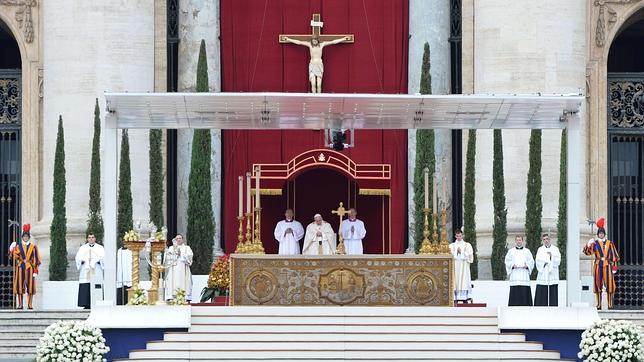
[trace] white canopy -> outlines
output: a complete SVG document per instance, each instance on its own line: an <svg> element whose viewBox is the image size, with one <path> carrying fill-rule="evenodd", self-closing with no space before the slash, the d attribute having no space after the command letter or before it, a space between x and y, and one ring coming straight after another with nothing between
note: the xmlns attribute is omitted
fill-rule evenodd
<svg viewBox="0 0 644 362"><path fill-rule="evenodd" d="M476 128L489 129L549 129L564 128L566 116L579 111L583 96L577 95L423 95L300 93L106 93L107 109L116 121L115 128L155 128L159 129L202 128L225 129L323 129L334 128L357 129L417 129L421 128L464 129Z"/></svg>
<svg viewBox="0 0 644 362"><path fill-rule="evenodd" d="M118 128L162 129L197 128L230 129L323 129L334 128L357 129L471 129L550 129L567 128L567 173L567 305L573 305L581 301L579 230L581 149L580 142L580 107L584 97L580 95L398 95L372 94L239 93L106 93L107 111L103 134L103 181L106 263L105 269L106 299L114 302L116 275L115 265L117 232L116 228L118 156Z"/></svg>

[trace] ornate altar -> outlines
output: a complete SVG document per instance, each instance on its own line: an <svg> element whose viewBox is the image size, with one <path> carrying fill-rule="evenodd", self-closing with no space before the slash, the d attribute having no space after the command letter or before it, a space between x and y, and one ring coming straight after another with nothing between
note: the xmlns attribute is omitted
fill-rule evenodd
<svg viewBox="0 0 644 362"><path fill-rule="evenodd" d="M372 255L294 256L231 254L231 305L337 305L402 306L408 305L451 306L453 302L453 265L450 255Z"/></svg>
<svg viewBox="0 0 644 362"><path fill-rule="evenodd" d="M148 244L150 248L151 272L151 287L148 291L148 301L150 305L155 305L158 299L160 273L164 267L155 262L160 254L165 250L165 242L157 240L153 242L148 242L144 240L137 240L135 241L124 241L125 246L132 251L132 286L128 292L128 300L131 301L134 295L134 291L139 288L140 274L139 256Z"/></svg>

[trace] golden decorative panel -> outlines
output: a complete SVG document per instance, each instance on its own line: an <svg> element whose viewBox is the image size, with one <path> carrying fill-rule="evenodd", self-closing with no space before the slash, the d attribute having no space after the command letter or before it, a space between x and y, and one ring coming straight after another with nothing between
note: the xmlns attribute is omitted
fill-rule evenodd
<svg viewBox="0 0 644 362"><path fill-rule="evenodd" d="M373 255L351 256L342 255L326 256L292 256L233 254L231 258L231 305L340 305L399 306L412 305L449 306L453 304L452 282L452 259L448 256L422 255Z"/></svg>

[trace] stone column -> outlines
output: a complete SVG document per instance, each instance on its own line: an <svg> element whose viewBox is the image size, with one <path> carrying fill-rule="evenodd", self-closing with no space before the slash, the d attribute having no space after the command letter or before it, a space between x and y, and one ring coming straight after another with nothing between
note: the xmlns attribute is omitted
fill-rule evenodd
<svg viewBox="0 0 644 362"><path fill-rule="evenodd" d="M205 40L208 66L209 88L211 92L221 92L219 26L219 1L197 0L180 0L179 34L180 38L179 47L178 92L194 92L196 84L197 65L201 40ZM193 130L178 130L178 186L177 227L179 232L185 233L187 226L188 188L192 143ZM213 242L213 250L215 255L222 255L221 240L221 199L220 195L221 185L221 130L211 130L212 143L211 166L211 175L212 201L215 229L215 236Z"/></svg>
<svg viewBox="0 0 644 362"><path fill-rule="evenodd" d="M448 41L450 29L449 0L410 0L409 9L409 31L410 35L409 46L408 73L408 93L414 94L419 92L421 71L424 43L428 42L430 46L430 72L432 80L432 94L448 94L450 87L450 50ZM435 130L436 175L439 177L438 190L442 189L442 175L446 175L447 205L451 205L451 130ZM416 155L416 130L408 130L408 187L409 241L408 253L413 252L415 243L420 238L413 235L414 195L413 184ZM448 223L448 236L451 229L451 223ZM448 208L448 220L451 220L451 214Z"/></svg>

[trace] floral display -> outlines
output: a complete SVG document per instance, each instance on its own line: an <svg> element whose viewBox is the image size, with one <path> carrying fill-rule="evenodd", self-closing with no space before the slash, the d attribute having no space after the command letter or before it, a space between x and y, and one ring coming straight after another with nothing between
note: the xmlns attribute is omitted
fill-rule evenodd
<svg viewBox="0 0 644 362"><path fill-rule="evenodd" d="M148 299L146 294L144 290L140 288L133 290L134 295L132 299L129 304L137 306L138 305L148 305Z"/></svg>
<svg viewBox="0 0 644 362"><path fill-rule="evenodd" d="M100 329L92 326L83 321L59 321L46 328L44 336L40 338L36 351L37 355L36 361L50 361L54 362L75 361L104 361L103 357L110 349L108 347Z"/></svg>
<svg viewBox="0 0 644 362"><path fill-rule="evenodd" d="M126 241L136 241L140 240L140 235L134 231L132 229L124 234L123 240Z"/></svg>
<svg viewBox="0 0 644 362"><path fill-rule="evenodd" d="M601 320L592 325L582 333L580 346L579 358L585 361L592 362L613 361L617 362L622 361L644 361L643 337L637 326L630 322L621 320Z"/></svg>
<svg viewBox="0 0 644 362"><path fill-rule="evenodd" d="M210 300L216 296L225 294L230 286L230 258L228 254L216 258L218 259L212 264L211 270L209 274L207 286L202 290L201 297L201 303Z"/></svg>
<svg viewBox="0 0 644 362"><path fill-rule="evenodd" d="M168 303L171 305L188 305L188 303L186 297L186 291L180 288L176 290L175 294L175 298Z"/></svg>

